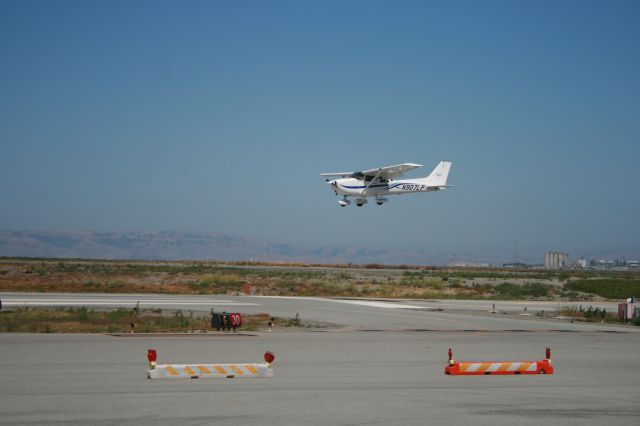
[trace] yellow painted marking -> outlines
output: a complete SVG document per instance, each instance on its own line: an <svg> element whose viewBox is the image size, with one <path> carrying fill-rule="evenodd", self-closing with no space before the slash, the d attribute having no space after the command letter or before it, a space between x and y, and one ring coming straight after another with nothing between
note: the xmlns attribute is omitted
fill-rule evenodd
<svg viewBox="0 0 640 426"><path fill-rule="evenodd" d="M523 362L518 369L518 371L523 372L521 371L526 371L527 369L532 363L528 362Z"/></svg>
<svg viewBox="0 0 640 426"><path fill-rule="evenodd" d="M168 366L167 365L166 370L170 375L174 376L178 376L180 374L177 370L170 366Z"/></svg>
<svg viewBox="0 0 640 426"><path fill-rule="evenodd" d="M484 372L490 367L492 363L481 363L480 367L475 371L477 372Z"/></svg>
<svg viewBox="0 0 640 426"><path fill-rule="evenodd" d="M257 374L258 372L258 371L253 365L247 364L243 366L249 371L249 372L253 374Z"/></svg>
<svg viewBox="0 0 640 426"><path fill-rule="evenodd" d="M244 373L240 368L239 369L237 365L234 365L232 364L228 366L233 370L235 374L239 375L243 375Z"/></svg>
<svg viewBox="0 0 640 426"><path fill-rule="evenodd" d="M218 365L213 365L213 367L219 374L224 375L228 375L228 373L222 366Z"/></svg>
<svg viewBox="0 0 640 426"><path fill-rule="evenodd" d="M211 372L207 367L202 365L198 365L197 367L200 371L201 373L206 374L211 374Z"/></svg>
<svg viewBox="0 0 640 426"><path fill-rule="evenodd" d="M499 368L495 371L498 372L503 372L508 370L511 364L512 363L504 362L506 363L501 363Z"/></svg>
<svg viewBox="0 0 640 426"><path fill-rule="evenodd" d="M191 367L187 366L185 368L184 366L184 371L190 376L194 376L198 375L196 373Z"/></svg>

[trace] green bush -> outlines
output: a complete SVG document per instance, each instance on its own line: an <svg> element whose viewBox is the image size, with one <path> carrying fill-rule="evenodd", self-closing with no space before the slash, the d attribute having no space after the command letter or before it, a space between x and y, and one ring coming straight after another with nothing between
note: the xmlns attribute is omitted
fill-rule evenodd
<svg viewBox="0 0 640 426"><path fill-rule="evenodd" d="M499 296L512 298L531 297L543 297L548 296L550 290L549 286L537 283L530 283L522 285L518 285L510 283L504 283L494 287Z"/></svg>
<svg viewBox="0 0 640 426"><path fill-rule="evenodd" d="M603 297L613 299L625 299L631 296L640 295L640 280L634 279L593 279L591 280L585 279L573 281L565 284L564 288L569 290L596 294Z"/></svg>
<svg viewBox="0 0 640 426"><path fill-rule="evenodd" d="M132 310L127 309L123 308L118 308L118 309L111 311L106 312L106 318L109 320L113 321L133 316L133 314Z"/></svg>
<svg viewBox="0 0 640 426"><path fill-rule="evenodd" d="M410 279L403 279L400 283L400 285L405 286L410 286L412 287L423 288L442 289L444 285L442 281L437 279L433 279L427 278L426 279L420 278L416 279L415 277Z"/></svg>
<svg viewBox="0 0 640 426"><path fill-rule="evenodd" d="M89 317L89 313L93 311L89 311L86 307L83 306L76 309L70 308L69 311L75 314L76 318L80 321L86 321Z"/></svg>

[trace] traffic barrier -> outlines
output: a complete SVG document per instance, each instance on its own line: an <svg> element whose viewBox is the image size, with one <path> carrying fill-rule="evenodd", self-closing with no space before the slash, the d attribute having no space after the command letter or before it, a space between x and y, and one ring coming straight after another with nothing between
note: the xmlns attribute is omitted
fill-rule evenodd
<svg viewBox="0 0 640 426"><path fill-rule="evenodd" d="M191 379L220 378L264 378L273 377L273 370L271 365L275 359L275 355L269 351L264 354L265 363L216 364L204 363L186 364L156 364L157 356L157 352L153 349L148 349L149 368L147 372L148 379L183 378Z"/></svg>
<svg viewBox="0 0 640 426"><path fill-rule="evenodd" d="M554 370L550 358L551 353L550 348L546 347L546 359L539 361L489 362L459 362L452 359L453 353L450 347L448 352L449 358L449 362L445 370L445 375L504 375L527 374L553 374Z"/></svg>

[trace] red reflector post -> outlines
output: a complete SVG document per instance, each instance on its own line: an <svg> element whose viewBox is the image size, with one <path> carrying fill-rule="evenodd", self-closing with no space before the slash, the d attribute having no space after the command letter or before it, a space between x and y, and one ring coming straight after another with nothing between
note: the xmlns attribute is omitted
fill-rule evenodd
<svg viewBox="0 0 640 426"><path fill-rule="evenodd" d="M151 362L156 362L157 358L157 354L155 349L148 349L148 355L147 353L148 359L148 360L151 364Z"/></svg>
<svg viewBox="0 0 640 426"><path fill-rule="evenodd" d="M264 353L264 359L266 363L273 363L275 359L275 356L272 352L268 351Z"/></svg>

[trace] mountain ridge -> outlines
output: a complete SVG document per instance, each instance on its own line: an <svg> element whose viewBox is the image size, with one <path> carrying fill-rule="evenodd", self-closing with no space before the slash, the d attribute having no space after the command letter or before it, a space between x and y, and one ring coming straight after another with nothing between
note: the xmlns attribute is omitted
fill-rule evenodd
<svg viewBox="0 0 640 426"><path fill-rule="evenodd" d="M256 239L239 237L217 232L169 231L152 232L140 231L117 232L76 230L72 231L26 231L0 230L0 256L15 257L89 258L94 259L205 260L239 261L243 260L321 263L350 263L365 264L370 263L426 265L441 264L447 260L442 255L423 250L396 250L330 246L311 249L307 249L284 243L277 243Z"/></svg>
<svg viewBox="0 0 640 426"><path fill-rule="evenodd" d="M177 231L96 231L82 230L62 231L0 230L0 257L20 257L155 260L198 260L288 262L354 264L368 264L375 263L391 265L445 265L457 262L474 264L487 263L497 265L510 261L501 257L479 256L422 249L397 249L327 246L309 249L289 244L235 236L217 232ZM588 254L589 258L640 258L640 249L629 248L620 250L610 250L608 254L592 252ZM571 256L574 261L579 256Z"/></svg>

